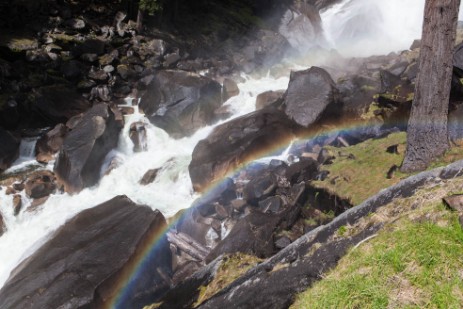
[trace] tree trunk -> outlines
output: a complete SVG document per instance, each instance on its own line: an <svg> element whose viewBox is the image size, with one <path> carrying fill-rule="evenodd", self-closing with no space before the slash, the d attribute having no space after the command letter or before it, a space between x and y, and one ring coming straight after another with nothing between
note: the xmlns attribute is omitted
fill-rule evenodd
<svg viewBox="0 0 463 309"><path fill-rule="evenodd" d="M416 81L414 99L407 131L407 148L405 158L401 168L403 172L420 171L426 169L432 161L443 154L449 148L447 122L450 91L453 66L453 56L460 0L426 0L419 63L419 72Z"/></svg>

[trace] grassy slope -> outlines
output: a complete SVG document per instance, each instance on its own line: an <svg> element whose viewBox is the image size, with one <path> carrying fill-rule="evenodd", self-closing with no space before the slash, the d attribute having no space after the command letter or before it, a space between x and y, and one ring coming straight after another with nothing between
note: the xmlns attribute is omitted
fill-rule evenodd
<svg viewBox="0 0 463 309"><path fill-rule="evenodd" d="M353 205L359 204L369 197L409 176L398 171L393 175L392 179L387 179L386 175L389 169L394 165L400 166L405 152L406 134L402 132L392 134L385 138L368 140L360 144L344 148L329 148L336 157L333 164L324 166L323 169L331 172L325 181L317 181L313 183L316 187L327 189L332 192L343 198L349 199ZM463 149L460 147L454 147L447 152L444 157L435 162L430 168L434 168L440 166L444 166L450 163L463 158ZM391 154L386 152L386 148L393 145L398 145L399 154ZM355 159L349 158L349 154L354 155Z"/></svg>
<svg viewBox="0 0 463 309"><path fill-rule="evenodd" d="M342 227L336 237L348 237L370 224L380 221L385 224L385 228L375 237L350 250L341 260L337 267L311 288L298 296L297 300L291 308L461 308L463 301L463 232L458 222L458 215L446 209L441 201L441 197L463 189L463 179L448 181L431 189L423 189L410 198L397 200L379 210L376 214L364 219L355 226Z"/></svg>

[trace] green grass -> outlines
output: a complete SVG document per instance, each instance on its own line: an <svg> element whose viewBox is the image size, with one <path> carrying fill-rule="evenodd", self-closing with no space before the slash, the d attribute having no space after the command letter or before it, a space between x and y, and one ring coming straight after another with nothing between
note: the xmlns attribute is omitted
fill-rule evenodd
<svg viewBox="0 0 463 309"><path fill-rule="evenodd" d="M332 164L323 166L322 169L330 172L328 178L323 181L314 181L313 185L318 188L325 189L335 194L344 199L348 199L353 205L357 205L364 201L381 190L397 183L410 175L396 171L390 180L386 177L389 170L393 165L400 166L404 157L406 146L406 133L402 132L392 134L387 137L380 139L371 139L359 144L352 146L343 148L327 147L336 157ZM445 166L452 162L463 159L463 145L458 145L449 149L443 157L430 165L429 169L441 166ZM386 148L393 145L398 145L399 154L391 154L386 152ZM354 155L354 160L347 156L350 154Z"/></svg>
<svg viewBox="0 0 463 309"><path fill-rule="evenodd" d="M463 301L463 231L458 222L458 215L445 209L442 203L436 203L422 213L419 220L407 217L389 226L376 237L350 251L326 277L304 293L300 294L292 308L456 308L461 308ZM432 212L434 220L426 220Z"/></svg>
<svg viewBox="0 0 463 309"><path fill-rule="evenodd" d="M350 200L354 205L358 204L379 191L396 183L407 175L398 173L391 179L387 179L386 175L391 166L401 164L405 150L406 133L396 133L381 139L371 139L357 145L343 148L339 148L329 147L336 157L333 164L324 166L323 169L330 172L329 177L323 181L315 181L314 185L319 188L327 189L341 197ZM399 148L400 154L391 154L386 152L387 147L391 146L399 143ZM355 159L348 158L348 154L353 154Z"/></svg>

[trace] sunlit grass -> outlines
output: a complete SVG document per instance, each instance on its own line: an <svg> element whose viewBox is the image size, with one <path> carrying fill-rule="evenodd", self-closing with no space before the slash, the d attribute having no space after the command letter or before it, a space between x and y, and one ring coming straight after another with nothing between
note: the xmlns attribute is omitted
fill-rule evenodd
<svg viewBox="0 0 463 309"><path fill-rule="evenodd" d="M420 219L407 217L396 222L380 232L378 236L350 251L326 277L304 293L300 294L292 308L431 308L461 308L463 301L463 231L458 222L458 214L449 212L441 203L436 203L421 214ZM429 220L426 212L433 213L433 220Z"/></svg>

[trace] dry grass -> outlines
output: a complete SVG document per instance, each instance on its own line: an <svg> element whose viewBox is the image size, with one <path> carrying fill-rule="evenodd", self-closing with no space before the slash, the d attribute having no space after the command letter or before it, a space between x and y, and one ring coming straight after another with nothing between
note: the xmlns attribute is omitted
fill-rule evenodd
<svg viewBox="0 0 463 309"><path fill-rule="evenodd" d="M213 281L206 286L201 287L200 294L197 301L194 306L195 307L199 305L205 301L227 286L235 280L245 273L251 268L257 265L262 260L254 256L248 255L241 253L237 253L230 256L225 257L224 260L220 266L215 277Z"/></svg>

